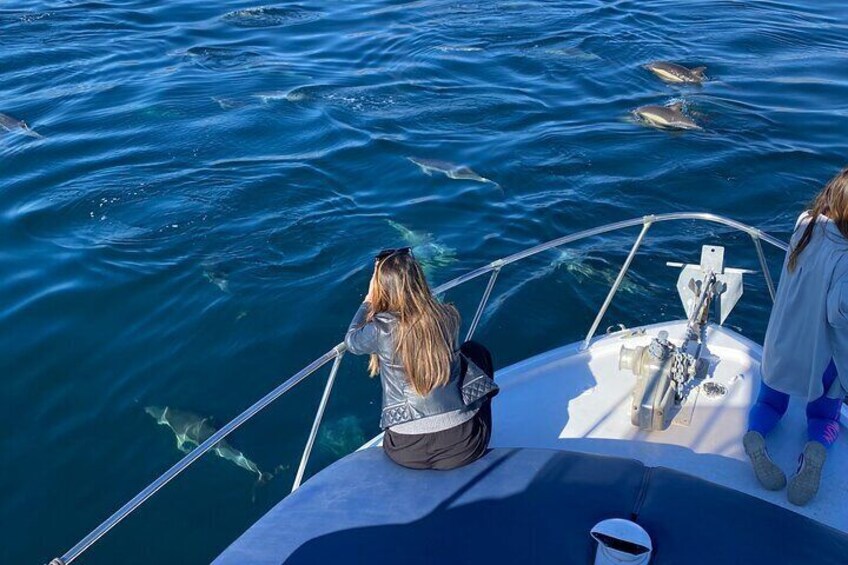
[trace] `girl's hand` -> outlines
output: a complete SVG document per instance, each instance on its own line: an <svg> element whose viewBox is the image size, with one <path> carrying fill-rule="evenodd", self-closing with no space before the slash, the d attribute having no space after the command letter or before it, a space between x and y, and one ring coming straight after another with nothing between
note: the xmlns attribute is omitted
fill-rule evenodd
<svg viewBox="0 0 848 565"><path fill-rule="evenodd" d="M363 302L369 302L369 303L373 302L376 271L372 276L369 285L368 293L366 295Z"/></svg>

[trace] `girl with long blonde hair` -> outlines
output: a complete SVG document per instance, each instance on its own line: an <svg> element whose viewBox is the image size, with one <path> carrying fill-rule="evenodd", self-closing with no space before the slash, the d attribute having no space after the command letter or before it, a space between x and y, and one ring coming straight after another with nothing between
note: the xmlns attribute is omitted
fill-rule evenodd
<svg viewBox="0 0 848 565"><path fill-rule="evenodd" d="M766 450L765 437L776 425L788 408L790 394L807 400L808 440L799 459L798 469L788 483L787 497L792 504L801 505L808 503L818 491L827 450L838 437L840 405L848 387L848 166L837 174L814 199L809 211L804 212L797 221L783 268L777 294L766 334L761 367L762 381L758 398L749 415L749 427L743 442L758 481L768 490L781 490L788 482L783 470L770 459Z"/></svg>
<svg viewBox="0 0 848 565"><path fill-rule="evenodd" d="M490 398L497 393L490 353L481 345L470 341L457 348L460 317L454 306L442 303L433 296L421 267L415 259L410 248L383 250L375 259L374 270L366 297L351 323L344 342L352 354L370 354L369 369L372 376L380 375L383 393L381 427L385 430L383 447L389 457L403 466L414 468L451 469L474 461L486 451L491 434Z"/></svg>

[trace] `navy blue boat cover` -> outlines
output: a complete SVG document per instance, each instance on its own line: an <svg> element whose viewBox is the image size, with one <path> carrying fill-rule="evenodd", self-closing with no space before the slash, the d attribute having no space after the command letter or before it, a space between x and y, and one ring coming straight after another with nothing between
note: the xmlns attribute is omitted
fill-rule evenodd
<svg viewBox="0 0 848 565"><path fill-rule="evenodd" d="M215 564L322 564L336 563L372 565L542 563L575 564L591 563L595 548L588 531L600 520L616 517L634 519L650 533L654 546L653 565L745 564L848 564L848 535L765 501L670 469L645 467L642 463L629 459L541 449L494 449L476 463L454 471L412 471L393 464L378 447L351 454L316 475L265 515L216 559Z"/></svg>

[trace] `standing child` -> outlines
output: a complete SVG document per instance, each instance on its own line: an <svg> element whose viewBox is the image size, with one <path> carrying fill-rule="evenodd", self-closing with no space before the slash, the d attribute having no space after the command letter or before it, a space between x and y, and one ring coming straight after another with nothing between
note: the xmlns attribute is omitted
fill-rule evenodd
<svg viewBox="0 0 848 565"><path fill-rule="evenodd" d="M790 502L797 505L807 504L817 493L827 450L838 437L840 406L848 385L848 166L830 181L815 199L810 210L802 214L797 221L783 268L777 294L765 337L761 369L762 382L758 398L749 415L749 426L743 442L757 478L766 489L778 490L787 485L786 474L768 457L764 438L776 425L787 409L790 395L807 399L808 440L799 459L798 471L790 480L787 494Z"/></svg>

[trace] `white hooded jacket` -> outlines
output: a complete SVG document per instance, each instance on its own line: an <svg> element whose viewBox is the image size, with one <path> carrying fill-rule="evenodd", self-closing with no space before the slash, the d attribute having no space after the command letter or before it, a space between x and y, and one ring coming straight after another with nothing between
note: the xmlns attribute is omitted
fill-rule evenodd
<svg viewBox="0 0 848 565"><path fill-rule="evenodd" d="M765 337L762 365L762 376L765 383L776 390L812 401L826 393L833 398L843 395L848 388L848 241L828 217L818 216L811 240L801 253L794 271L788 271L788 252L784 263L775 301ZM829 391L823 391L822 376L832 358L835 363L839 377ZM790 251L797 243L811 219L808 212L799 217L791 240Z"/></svg>

